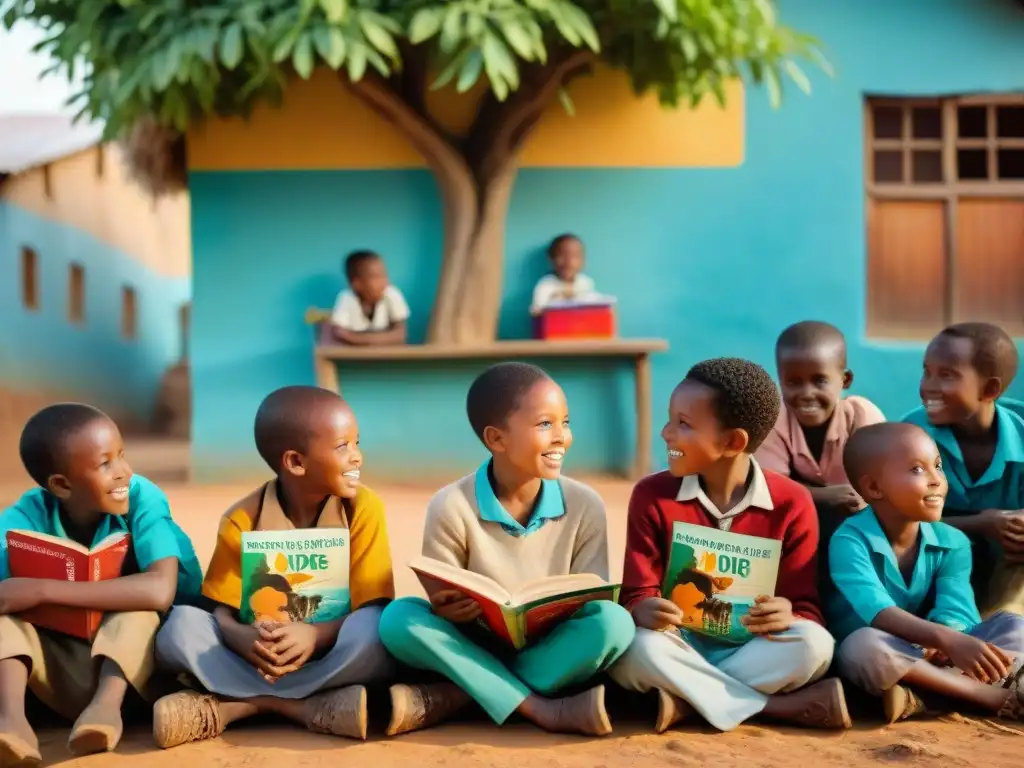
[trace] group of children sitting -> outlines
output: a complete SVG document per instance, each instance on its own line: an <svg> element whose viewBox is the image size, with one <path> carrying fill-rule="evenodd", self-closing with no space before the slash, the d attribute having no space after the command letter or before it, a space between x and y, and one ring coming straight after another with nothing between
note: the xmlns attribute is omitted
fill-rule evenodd
<svg viewBox="0 0 1024 768"><path fill-rule="evenodd" d="M323 340L358 346L406 344L410 309L400 289L391 283L382 257L374 251L358 250L349 254L344 261L344 271L349 286L339 293L324 329ZM585 262L585 252L582 240L575 235L567 233L555 237L546 250L552 270L540 278L533 291L530 313L536 315L552 304L582 302L598 296L593 279L582 272Z"/></svg>
<svg viewBox="0 0 1024 768"><path fill-rule="evenodd" d="M671 394L663 430L669 470L644 477L631 493L620 602L593 601L518 653L499 645L479 626L480 605L450 588L396 600L383 501L359 481L363 462L356 416L340 395L312 387L290 386L269 394L255 415L255 446L275 475L221 517L214 554L204 576L189 540L175 523L163 491L130 470L119 430L104 413L77 403L49 406L27 421L21 440L21 460L38 486L0 515L0 536L13 529L43 532L88 546L119 529L131 532L133 553L119 579L86 583L10 577L6 546L0 555L0 766L38 764L38 741L26 716L26 691L74 722L68 746L77 754L112 750L122 735L121 709L129 692L153 702L153 738L162 749L218 736L233 722L261 713L283 716L315 732L363 739L367 732L367 687L390 686L390 736L438 724L474 701L499 725L516 713L546 730L600 736L613 731L605 701L607 679L628 690L657 693L657 733L698 717L725 731L755 716L797 725L839 729L852 725L841 678L881 697L890 722L964 703L1007 719L1024 718L1024 619L1019 615L1024 554L1024 418L1002 397L1019 364L1013 340L995 326L975 323L947 327L927 347L921 382L922 408L893 424L865 399L841 396L852 380L842 334L827 324L803 322L784 331L776 347L780 390L765 369L744 359L718 358L695 364ZM476 470L437 492L427 507L422 554L489 577L509 591L534 578L586 572L610 578L605 506L594 489L560 474L573 437L565 394L543 370L524 363L501 363L480 374L467 393L467 418L490 456ZM743 620L753 639L733 645L681 629L683 613L661 590L676 521L781 540L777 589L759 597ZM315 527L349 529L351 610L330 623L244 624L240 619L242 533ZM18 616L41 603L105 611L100 632L91 644L35 627ZM827 586L819 592L818 559L828 557ZM819 529L836 529L821 553Z"/></svg>

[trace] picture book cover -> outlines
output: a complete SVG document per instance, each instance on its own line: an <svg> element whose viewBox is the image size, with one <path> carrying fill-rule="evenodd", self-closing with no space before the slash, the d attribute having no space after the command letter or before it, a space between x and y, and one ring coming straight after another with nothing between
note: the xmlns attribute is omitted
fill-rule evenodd
<svg viewBox="0 0 1024 768"><path fill-rule="evenodd" d="M17 577L85 582L93 582L120 577L131 546L131 536L126 532L118 532L103 539L90 549L71 540L33 531L11 530L6 535L9 568L12 576ZM52 605L42 605L20 614L20 618L34 625L92 642L105 614L100 611Z"/></svg>
<svg viewBox="0 0 1024 768"><path fill-rule="evenodd" d="M671 548L662 591L664 597L678 606L683 612L685 629L732 643L743 643L753 636L740 622L759 595L773 596L777 581L782 541L751 536L677 521L673 527Z"/></svg>
<svg viewBox="0 0 1024 768"><path fill-rule="evenodd" d="M350 613L349 569L350 565L349 530L344 528L315 528L299 530L246 532L242 534L241 559L242 593L240 617L244 623L285 623L298 622L319 623L337 620Z"/></svg>
<svg viewBox="0 0 1024 768"><path fill-rule="evenodd" d="M535 642L590 601L599 600L617 601L620 589L620 584L609 584L595 574L573 574L550 577L529 582L510 593L487 576L459 568L425 557L417 557L410 564L428 594L441 589L455 590L475 600L482 608L479 623L506 645L518 650Z"/></svg>

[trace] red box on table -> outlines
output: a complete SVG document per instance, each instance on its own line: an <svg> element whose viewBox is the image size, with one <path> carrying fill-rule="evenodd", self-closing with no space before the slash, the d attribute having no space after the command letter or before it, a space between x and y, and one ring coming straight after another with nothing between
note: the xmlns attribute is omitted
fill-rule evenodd
<svg viewBox="0 0 1024 768"><path fill-rule="evenodd" d="M572 339L602 339L613 338L617 335L614 301L590 301L575 303L561 303L544 308L534 319L534 338L549 340Z"/></svg>

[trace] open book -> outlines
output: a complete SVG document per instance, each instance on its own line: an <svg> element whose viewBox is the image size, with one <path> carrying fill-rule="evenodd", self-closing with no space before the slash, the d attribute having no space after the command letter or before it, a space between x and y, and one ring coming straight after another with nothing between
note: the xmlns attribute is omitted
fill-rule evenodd
<svg viewBox="0 0 1024 768"><path fill-rule="evenodd" d="M662 589L663 597L676 604L683 612L685 629L732 643L743 643L753 636L740 622L759 595L774 596L781 554L782 541L729 532L705 526L676 522L673 526L671 549Z"/></svg>
<svg viewBox="0 0 1024 768"><path fill-rule="evenodd" d="M595 574L575 574L550 577L525 583L511 593L486 576L449 565L420 555L409 563L428 594L443 589L456 590L477 601L481 608L481 623L506 644L518 650L534 642L559 623L572 615L585 603L596 600L617 601L620 589L620 584L610 584Z"/></svg>
<svg viewBox="0 0 1024 768"><path fill-rule="evenodd" d="M120 577L132 542L127 532L113 533L89 549L72 540L32 531L12 530L6 534L9 567L12 577L52 579L82 582L93 582ZM102 611L53 605L42 605L22 613L20 617L31 624L90 641L94 638L103 617Z"/></svg>

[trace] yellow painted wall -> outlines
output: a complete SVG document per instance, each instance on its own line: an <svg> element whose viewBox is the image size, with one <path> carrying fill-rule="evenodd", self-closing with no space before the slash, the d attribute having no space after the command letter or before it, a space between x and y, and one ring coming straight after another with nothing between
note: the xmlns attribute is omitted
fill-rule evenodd
<svg viewBox="0 0 1024 768"><path fill-rule="evenodd" d="M558 104L553 105L528 141L522 159L523 167L730 167L742 164L744 153L744 93L741 83L730 84L726 109L721 109L710 99L698 109L664 110L653 96L637 99L622 74L603 70L574 82L570 90L577 112L572 117ZM423 160L387 122L352 97L334 73L319 71L308 81L297 80L290 85L281 108L259 106L249 123L240 119L209 121L189 134L189 161L191 170L321 170L423 168ZM449 92L431 93L431 110L455 130L467 126L474 100Z"/></svg>
<svg viewBox="0 0 1024 768"><path fill-rule="evenodd" d="M54 162L46 169L39 167L8 178L0 189L0 198L23 209L82 231L138 260L158 274L175 278L191 275L191 258L189 197L186 193L164 196L155 200L128 176L120 149L115 144L102 147L94 147ZM101 173L99 157L101 150L103 154ZM48 172L50 195L45 181Z"/></svg>

